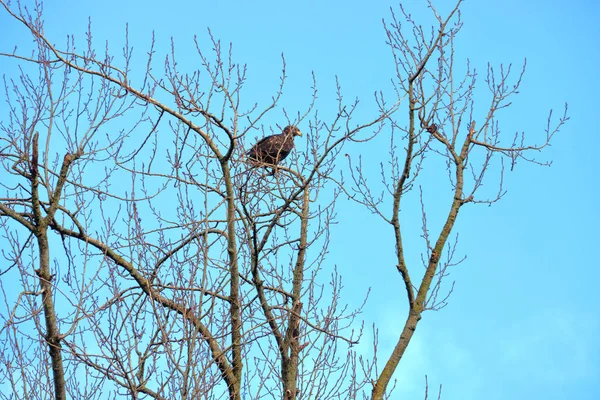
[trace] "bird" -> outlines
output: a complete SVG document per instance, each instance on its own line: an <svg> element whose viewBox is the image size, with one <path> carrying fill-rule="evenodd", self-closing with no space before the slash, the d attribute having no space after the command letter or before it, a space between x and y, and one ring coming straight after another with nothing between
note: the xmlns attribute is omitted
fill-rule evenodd
<svg viewBox="0 0 600 400"><path fill-rule="evenodd" d="M294 146L294 136L302 136L301 132L296 126L290 125L284 128L281 134L272 135L264 138L257 142L246 154L250 162L265 164L275 166L289 155Z"/></svg>

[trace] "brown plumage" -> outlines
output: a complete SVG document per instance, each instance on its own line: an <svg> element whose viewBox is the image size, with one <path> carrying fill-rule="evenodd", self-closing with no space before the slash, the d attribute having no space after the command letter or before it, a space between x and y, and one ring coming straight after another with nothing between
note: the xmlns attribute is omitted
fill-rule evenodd
<svg viewBox="0 0 600 400"><path fill-rule="evenodd" d="M294 136L300 136L302 135L299 129L295 126L290 125L284 128L282 134L272 135L264 138L255 144L246 154L250 161L272 165L276 165L289 155L294 146Z"/></svg>

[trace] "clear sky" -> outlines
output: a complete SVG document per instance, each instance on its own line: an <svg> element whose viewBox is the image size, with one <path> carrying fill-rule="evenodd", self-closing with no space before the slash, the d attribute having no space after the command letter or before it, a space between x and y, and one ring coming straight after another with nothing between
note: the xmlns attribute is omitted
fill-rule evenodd
<svg viewBox="0 0 600 400"><path fill-rule="evenodd" d="M463 29L457 43L457 63L469 58L477 69L484 72L488 61L520 64L527 57L527 70L521 90L512 107L500 116L506 132L525 131L534 139L541 138L550 107L559 113L568 101L571 119L542 156L554 162L550 168L520 164L505 177L506 197L494 206L467 206L459 217L460 251L469 257L451 273L456 286L447 308L425 314L396 375L399 384L394 398L423 399L425 374L431 386L443 385L442 400L497 399L600 399L600 286L598 186L599 116L596 97L600 91L598 64L600 60L600 3L594 0L466 1L462 6ZM194 34L206 43L208 27L221 41L233 43L235 57L249 66L249 84L259 96L270 95L277 84L281 52L287 59L289 82L283 104L291 109L303 109L310 99L311 72L315 71L320 91L319 107L325 112L333 106L334 75L338 75L348 97L360 96L366 104L372 104L372 93L378 89L388 90L392 66L381 22L397 4L389 1L190 1L171 2L98 0L49 2L45 7L46 32L56 44L64 43L65 34L74 34L82 44L89 15L96 41L107 40L117 53L121 47L126 23L137 55L146 53L154 30L160 54L174 37L183 69L200 61L192 55ZM407 308L401 280L394 268L391 230L368 216L354 219L355 207L343 204L338 210L337 238L329 258L343 272L347 295L373 289L364 317L367 324L378 323L383 358L397 340ZM0 51L12 50L6 46L29 38L23 28L7 20L7 14L0 11ZM426 24L429 19L422 0L409 0L402 3ZM451 0L434 1L443 14ZM0 58L0 74L6 67Z"/></svg>

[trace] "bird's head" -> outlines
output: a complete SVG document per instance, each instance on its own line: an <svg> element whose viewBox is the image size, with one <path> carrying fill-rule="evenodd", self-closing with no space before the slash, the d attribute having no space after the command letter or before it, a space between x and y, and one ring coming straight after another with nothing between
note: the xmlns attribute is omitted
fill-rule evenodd
<svg viewBox="0 0 600 400"><path fill-rule="evenodd" d="M283 129L283 133L287 135L298 136L302 136L302 134L300 130L295 126L291 125L288 126Z"/></svg>

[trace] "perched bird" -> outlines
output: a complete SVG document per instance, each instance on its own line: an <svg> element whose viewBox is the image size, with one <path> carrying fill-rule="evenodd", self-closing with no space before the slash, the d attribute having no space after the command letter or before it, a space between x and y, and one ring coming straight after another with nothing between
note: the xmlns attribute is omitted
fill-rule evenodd
<svg viewBox="0 0 600 400"><path fill-rule="evenodd" d="M294 147L294 136L302 136L302 134L296 126L291 125L284 128L282 134L272 135L264 138L254 145L246 154L249 160L253 162L262 163L270 165L276 165L285 158L287 157Z"/></svg>

